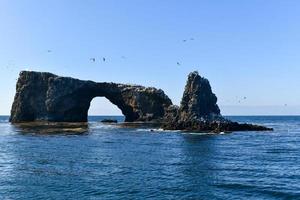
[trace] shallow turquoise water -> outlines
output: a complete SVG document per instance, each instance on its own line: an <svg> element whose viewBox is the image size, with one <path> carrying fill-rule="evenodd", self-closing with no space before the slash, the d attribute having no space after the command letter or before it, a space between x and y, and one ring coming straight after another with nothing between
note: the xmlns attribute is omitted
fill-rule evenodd
<svg viewBox="0 0 300 200"><path fill-rule="evenodd" d="M300 117L229 117L240 122L251 122L266 125L274 128L275 132L239 132L222 135L196 134L156 130L152 133L149 129L137 128L131 129L101 124L101 117L91 117L88 130L85 134L77 135L70 135L62 133L57 135L38 135L34 132L25 132L9 124L6 117L0 117L0 199L211 199L300 199Z"/></svg>

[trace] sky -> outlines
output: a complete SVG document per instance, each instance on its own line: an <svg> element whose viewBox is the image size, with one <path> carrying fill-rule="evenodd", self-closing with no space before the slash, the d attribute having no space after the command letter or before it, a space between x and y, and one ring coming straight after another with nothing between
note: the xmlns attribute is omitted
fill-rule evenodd
<svg viewBox="0 0 300 200"><path fill-rule="evenodd" d="M300 1L296 0L188 0L184 1L164 0L150 0L146 1L136 0L15 0L0 0L0 115L9 115L15 91L16 80L21 70L47 71L63 76L69 76L86 80L131 83L162 88L175 104L179 104L189 72L196 70L210 81L213 91L217 95L222 114L227 115L300 115L300 14ZM99 97L93 100L89 111L90 115L101 114L108 115L120 114L120 110L103 98ZM96 58L96 62L92 62L89 58ZM101 61L103 57L107 58L105 62Z"/></svg>

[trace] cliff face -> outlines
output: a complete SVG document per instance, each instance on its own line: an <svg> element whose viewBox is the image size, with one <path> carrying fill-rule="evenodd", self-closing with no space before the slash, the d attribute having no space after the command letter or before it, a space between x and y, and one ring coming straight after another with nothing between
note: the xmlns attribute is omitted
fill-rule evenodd
<svg viewBox="0 0 300 200"><path fill-rule="evenodd" d="M47 92L49 85L49 79L57 77L55 75L48 73L42 73L36 72L32 73L26 72L21 72L16 86L16 92L13 104L11 111L10 121L13 122L30 121L34 121L37 119L46 119L47 115L47 109L45 104L47 97Z"/></svg>
<svg viewBox="0 0 300 200"><path fill-rule="evenodd" d="M125 116L125 121L148 121L159 120L164 116L166 108L172 104L171 100L165 95L163 91L155 88L149 88L133 85L110 83L98 83L90 81L84 81L72 78L64 77L60 77L50 73L33 72L23 71L20 74L17 84L15 99L12 107L10 121L14 123L20 122L37 121L73 122L87 122L87 115L91 100L95 97L105 97L119 108Z"/></svg>

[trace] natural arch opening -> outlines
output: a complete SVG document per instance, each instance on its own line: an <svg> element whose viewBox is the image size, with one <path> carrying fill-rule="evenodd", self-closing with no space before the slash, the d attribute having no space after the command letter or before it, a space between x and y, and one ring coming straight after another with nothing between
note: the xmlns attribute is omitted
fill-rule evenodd
<svg viewBox="0 0 300 200"><path fill-rule="evenodd" d="M88 110L88 119L89 121L93 121L95 120L100 121L104 119L115 119L119 121L124 121L124 116L119 108L108 100L107 98L103 97L94 97L90 103L90 106Z"/></svg>

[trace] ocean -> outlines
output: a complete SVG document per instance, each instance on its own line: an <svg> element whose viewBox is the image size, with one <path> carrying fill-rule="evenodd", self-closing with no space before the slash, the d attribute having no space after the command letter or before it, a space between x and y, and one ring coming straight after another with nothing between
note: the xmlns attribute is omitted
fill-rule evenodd
<svg viewBox="0 0 300 200"><path fill-rule="evenodd" d="M300 116L233 116L227 117L235 121L259 124L274 128L274 132L236 132L227 134L191 133L176 131L163 131L159 129L154 130L144 127L136 127L130 128L100 123L105 117L90 117L87 129L83 133L73 134L66 132L40 134L34 130L20 128L12 125L8 121L8 116L0 116L0 199L6 200L17 199L23 200L30 199L164 199L245 199L249 200L278 199L300 199ZM113 117L121 122L124 117Z"/></svg>

